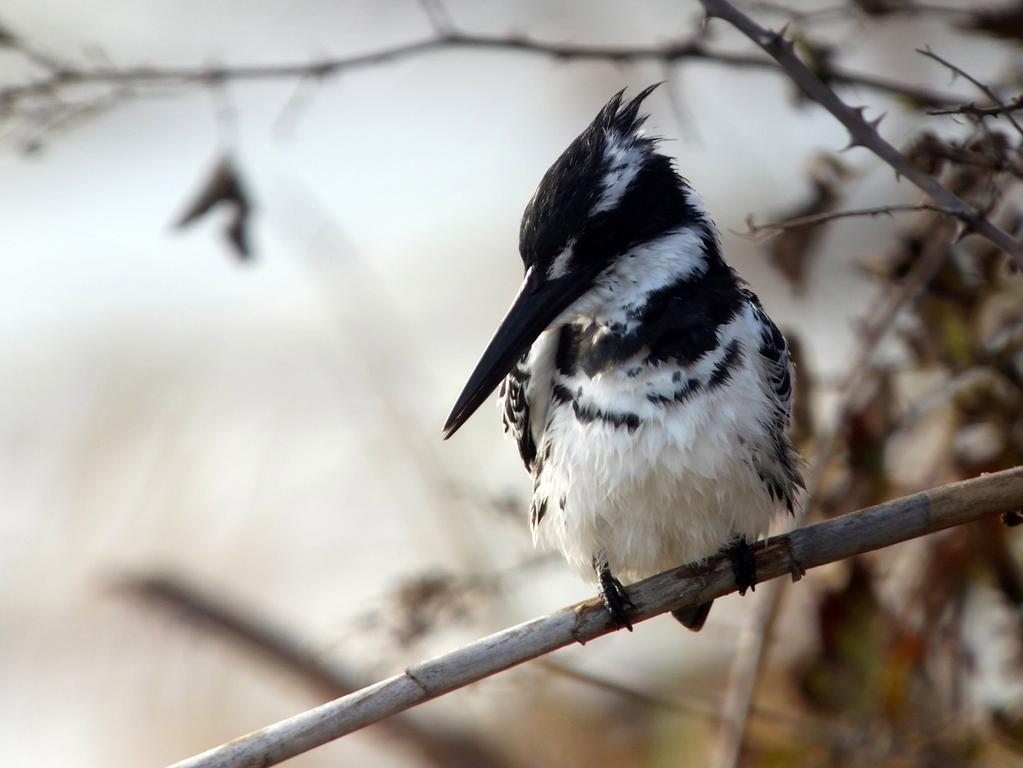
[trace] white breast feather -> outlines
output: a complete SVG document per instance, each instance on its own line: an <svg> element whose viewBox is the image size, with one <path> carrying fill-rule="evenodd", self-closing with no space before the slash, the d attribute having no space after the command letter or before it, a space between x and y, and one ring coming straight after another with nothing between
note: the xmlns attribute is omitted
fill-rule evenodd
<svg viewBox="0 0 1023 768"><path fill-rule="evenodd" d="M762 327L749 304L731 321L719 328L718 346L686 369L675 365L646 366L630 377L628 363L592 378L581 372L570 378L559 377L582 407L609 413L634 413L642 422L635 432L597 420L579 420L570 403L550 407L559 324L587 316L602 322L627 322L627 308L642 301L653 291L703 267L702 244L694 231L685 229L637 250L600 278L597 287L578 302L535 342L530 353L531 424L539 453L551 451L542 464L535 493L547 500L546 515L533 530L534 541L559 548L572 568L585 578L593 578L592 559L598 552L605 557L612 572L627 580L641 578L682 563L706 558L740 534L752 540L764 534L777 510L754 466L754 455L769 448L767 429L775 404L765 393L765 362L759 352ZM672 396L681 386L675 373L706 383L733 339L742 344L742 357L725 382L716 387L700 386L682 403L656 404L647 395Z"/></svg>

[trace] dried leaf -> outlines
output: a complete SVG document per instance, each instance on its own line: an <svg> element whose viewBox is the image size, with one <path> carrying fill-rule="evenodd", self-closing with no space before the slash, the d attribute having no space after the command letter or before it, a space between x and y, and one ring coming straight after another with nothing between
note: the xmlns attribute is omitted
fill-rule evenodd
<svg viewBox="0 0 1023 768"><path fill-rule="evenodd" d="M863 13L870 16L883 16L897 11L903 8L907 5L906 0L853 0L853 4Z"/></svg>
<svg viewBox="0 0 1023 768"><path fill-rule="evenodd" d="M18 37L8 28L4 25L0 23L0 47L12 47L18 44Z"/></svg>
<svg viewBox="0 0 1023 768"><path fill-rule="evenodd" d="M451 574L438 572L428 572L411 577L400 584L393 597L393 606L389 613L392 624L391 631L397 641L403 646L416 642L438 628L465 621L473 616L477 610L481 594L487 590L488 584L482 580L455 576Z"/></svg>
<svg viewBox="0 0 1023 768"><path fill-rule="evenodd" d="M233 210L230 222L223 232L238 260L246 260L252 257L248 233L252 207L237 170L231 159L225 156L216 165L198 194L175 225L179 229L183 229L206 216L210 211L221 205L230 206Z"/></svg>
<svg viewBox="0 0 1023 768"><path fill-rule="evenodd" d="M1023 3L1017 2L1005 6L982 8L975 11L964 21L959 24L960 28L971 31L981 32L997 38L1023 41Z"/></svg>

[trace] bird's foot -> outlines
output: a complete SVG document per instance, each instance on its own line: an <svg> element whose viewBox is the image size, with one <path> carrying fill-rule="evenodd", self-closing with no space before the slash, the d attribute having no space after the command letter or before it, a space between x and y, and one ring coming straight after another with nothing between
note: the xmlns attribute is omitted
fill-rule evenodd
<svg viewBox="0 0 1023 768"><path fill-rule="evenodd" d="M632 624L628 616L628 609L635 609L635 606L622 584L611 572L607 564L594 561L594 567L598 578L600 598L615 623L620 627L624 627L631 632L633 629Z"/></svg>
<svg viewBox="0 0 1023 768"><path fill-rule="evenodd" d="M736 583L740 595L745 595L747 589L754 591L757 580L756 562L753 547L744 538L740 537L725 547L725 551L731 562Z"/></svg>

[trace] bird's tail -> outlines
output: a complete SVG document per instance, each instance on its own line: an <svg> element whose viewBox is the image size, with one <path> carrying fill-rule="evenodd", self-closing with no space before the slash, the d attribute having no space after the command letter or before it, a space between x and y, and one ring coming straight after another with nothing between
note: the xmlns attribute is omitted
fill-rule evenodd
<svg viewBox="0 0 1023 768"><path fill-rule="evenodd" d="M697 632L702 628L708 616L714 601L709 601L699 605L678 609L670 613L680 623L692 631Z"/></svg>

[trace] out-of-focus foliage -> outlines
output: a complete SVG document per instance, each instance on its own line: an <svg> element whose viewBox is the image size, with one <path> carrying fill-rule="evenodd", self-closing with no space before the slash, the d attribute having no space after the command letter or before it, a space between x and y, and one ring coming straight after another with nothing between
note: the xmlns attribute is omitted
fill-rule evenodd
<svg viewBox="0 0 1023 768"><path fill-rule="evenodd" d="M793 670L788 680L806 711L834 725L842 735L823 755L792 750L792 743L759 725L749 745L748 765L910 766L1017 765L1023 760L1023 710L1018 699L1007 705L1023 677L1023 576L1018 529L989 520L914 544L842 564L840 583L819 596L816 611L817 652ZM901 229L887 252L869 255L864 266L885 291L894 291L926 254L934 253L941 266L908 305L898 323L899 355L871 369L862 396L854 400L840 428L840 447L825 470L819 512L834 516L919 489L1021 464L1023 460L1023 275L1000 253L978 238L962 239L956 223L929 212ZM983 211L995 211L1002 224L1018 234L1018 139L1002 128L982 124L968 141L945 139L926 131L909 148L910 156ZM1006 660L996 674L1004 688L981 685L978 659L986 654Z"/></svg>

